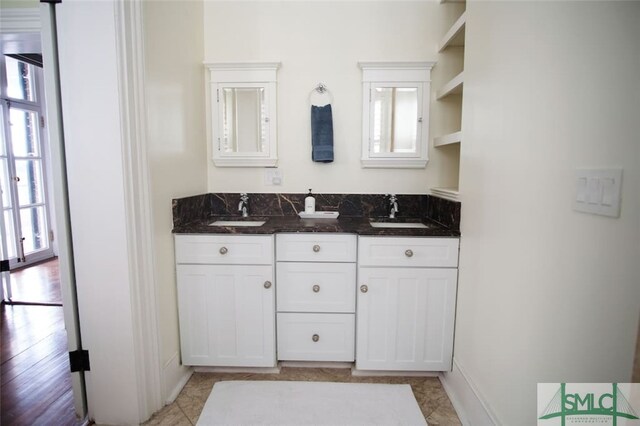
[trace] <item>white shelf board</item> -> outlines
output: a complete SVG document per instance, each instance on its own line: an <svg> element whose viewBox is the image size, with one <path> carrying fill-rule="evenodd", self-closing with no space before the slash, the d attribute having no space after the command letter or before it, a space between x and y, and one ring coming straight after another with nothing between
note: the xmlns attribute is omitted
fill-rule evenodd
<svg viewBox="0 0 640 426"><path fill-rule="evenodd" d="M464 72L462 72L456 76L451 80L444 85L441 89L437 91L436 98L439 100L447 96L454 94L462 94L464 75L463 77Z"/></svg>
<svg viewBox="0 0 640 426"><path fill-rule="evenodd" d="M438 53L444 51L447 47L452 46L464 46L465 42L465 34L466 14L464 11L462 14L445 35L439 45Z"/></svg>
<svg viewBox="0 0 640 426"><path fill-rule="evenodd" d="M458 200L459 195L459 191L458 188L431 188L431 193L436 196L453 200Z"/></svg>
<svg viewBox="0 0 640 426"><path fill-rule="evenodd" d="M434 138L434 147L438 147L458 143L460 143L462 139L462 131L458 131L456 132L444 135Z"/></svg>
<svg viewBox="0 0 640 426"><path fill-rule="evenodd" d="M466 0L439 0L439 1L441 4L448 3L466 3Z"/></svg>

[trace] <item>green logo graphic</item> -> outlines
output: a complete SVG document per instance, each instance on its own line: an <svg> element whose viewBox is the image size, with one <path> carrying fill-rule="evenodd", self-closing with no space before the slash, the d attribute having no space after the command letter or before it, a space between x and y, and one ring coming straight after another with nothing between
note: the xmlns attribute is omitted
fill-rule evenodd
<svg viewBox="0 0 640 426"><path fill-rule="evenodd" d="M617 383L612 383L612 389L611 393L603 393L599 395L592 393L566 393L566 383L561 383L560 387L546 407L540 415L539 419L543 420L560 417L562 426L564 426L566 417L573 416L607 416L612 418L613 425L616 426L618 417L635 420L639 418L625 396L620 390Z"/></svg>

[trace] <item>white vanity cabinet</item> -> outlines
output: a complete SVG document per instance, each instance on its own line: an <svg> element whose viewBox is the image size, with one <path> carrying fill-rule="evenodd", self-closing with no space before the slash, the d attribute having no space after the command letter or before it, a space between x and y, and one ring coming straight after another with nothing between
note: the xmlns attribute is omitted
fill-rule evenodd
<svg viewBox="0 0 640 426"><path fill-rule="evenodd" d="M278 287L277 298L277 335L278 359L289 361L339 361L350 362L354 360L355 332L355 297L357 236L344 234L306 233L302 234L280 234L276 236L276 271Z"/></svg>
<svg viewBox="0 0 640 426"><path fill-rule="evenodd" d="M177 281L182 359L183 365L200 366L274 367L276 363L275 341L274 235L175 235Z"/></svg>
<svg viewBox="0 0 640 426"><path fill-rule="evenodd" d="M358 271L356 369L363 370L446 371L451 369L452 357L459 239L455 238L375 237L360 236L358 243Z"/></svg>

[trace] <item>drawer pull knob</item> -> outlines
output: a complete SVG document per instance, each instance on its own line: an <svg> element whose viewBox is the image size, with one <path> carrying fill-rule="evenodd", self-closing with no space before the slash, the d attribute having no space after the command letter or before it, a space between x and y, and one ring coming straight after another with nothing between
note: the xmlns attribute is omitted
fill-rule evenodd
<svg viewBox="0 0 640 426"><path fill-rule="evenodd" d="M360 291L363 293L367 293L368 291L368 287L367 285L363 285L360 287Z"/></svg>
<svg viewBox="0 0 640 426"><path fill-rule="evenodd" d="M320 246L318 245L314 245L313 247L313 251L316 252L316 253L320 251Z"/></svg>
<svg viewBox="0 0 640 426"><path fill-rule="evenodd" d="M318 293L320 290L320 286L318 285L314 285L312 289L313 289L313 292Z"/></svg>
<svg viewBox="0 0 640 426"><path fill-rule="evenodd" d="M405 251L405 255L408 257L412 257L414 253L413 252L413 251L409 249Z"/></svg>
<svg viewBox="0 0 640 426"><path fill-rule="evenodd" d="M264 288L269 289L272 285L273 284L269 281L265 281L264 284Z"/></svg>
<svg viewBox="0 0 640 426"><path fill-rule="evenodd" d="M228 252L228 249L224 246L219 249L220 254L224 255L225 254Z"/></svg>
<svg viewBox="0 0 640 426"><path fill-rule="evenodd" d="M312 337L313 342L318 342L319 340L319 336L318 334L314 334Z"/></svg>

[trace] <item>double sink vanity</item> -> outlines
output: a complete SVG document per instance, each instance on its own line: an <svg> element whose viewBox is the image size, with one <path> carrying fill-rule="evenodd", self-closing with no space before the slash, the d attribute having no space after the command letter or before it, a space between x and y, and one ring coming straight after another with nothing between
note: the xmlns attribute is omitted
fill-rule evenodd
<svg viewBox="0 0 640 426"><path fill-rule="evenodd" d="M248 217L241 216L240 194L203 194L176 200L173 204L175 245L182 361L184 365L215 367L274 367L281 361L336 362L355 363L355 370L410 371L445 371L451 369L458 258L460 203L426 195L401 195L397 196L398 214L389 220L389 199L382 194L316 195L316 210L340 212L338 219L300 219L296 213L304 210L304 194L250 194L243 204Z"/></svg>

